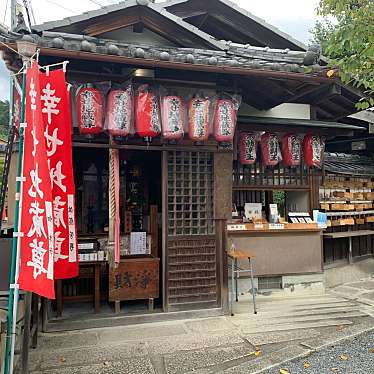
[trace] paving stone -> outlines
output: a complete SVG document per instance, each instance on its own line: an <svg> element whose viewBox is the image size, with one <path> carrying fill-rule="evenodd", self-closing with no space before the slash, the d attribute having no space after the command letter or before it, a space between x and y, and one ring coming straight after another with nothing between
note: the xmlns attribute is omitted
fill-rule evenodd
<svg viewBox="0 0 374 374"><path fill-rule="evenodd" d="M178 336L171 338L164 338L148 340L147 342L149 354L156 355L160 355L177 352L178 351L185 351L211 348L216 347L229 346L237 344L244 343L244 340L238 334L225 332L224 334L190 334L183 336Z"/></svg>
<svg viewBox="0 0 374 374"><path fill-rule="evenodd" d="M127 359L120 362L109 362L92 365L84 366L80 366L61 368L48 370L38 371L34 371L30 374L155 374L155 371L152 365L150 360L147 358L140 358L138 359Z"/></svg>
<svg viewBox="0 0 374 374"><path fill-rule="evenodd" d="M343 295L345 297L350 298L352 299L357 297L358 295L362 293L362 290L352 287L347 286L343 285L345 286L339 286L333 289L332 288L332 292Z"/></svg>
<svg viewBox="0 0 374 374"><path fill-rule="evenodd" d="M305 329L323 327L331 326L350 325L353 323L347 320L329 320L327 321L308 322L302 323L304 322L285 323L278 325L269 325L261 326L261 325L253 327L251 326L244 326L246 325L241 326L241 330L245 333L257 333L275 331L285 331L290 330Z"/></svg>
<svg viewBox="0 0 374 374"><path fill-rule="evenodd" d="M306 330L299 330L276 332L271 332L255 334L251 334L244 336L248 341L255 346L260 346L260 345L276 343L290 341L305 339L321 335L319 331L312 329L308 329Z"/></svg>
<svg viewBox="0 0 374 374"><path fill-rule="evenodd" d="M366 280L364 281L351 283L347 284L347 286L356 288L360 289L369 290L374 290L374 281Z"/></svg>
<svg viewBox="0 0 374 374"><path fill-rule="evenodd" d="M185 352L179 352L176 354L166 355L164 359L165 359L166 372L169 374L185 373L187 371L194 371L195 369L206 368L206 367L220 365L226 362L252 355L252 357L254 352L252 348L247 345L241 345L237 346L206 350L208 349Z"/></svg>
<svg viewBox="0 0 374 374"><path fill-rule="evenodd" d="M57 351L53 351L49 353L46 352L41 355L41 360L39 366L40 369L49 369L58 367L63 368L61 367L80 365L87 365L98 364L107 361L121 361L130 358L135 358L147 355L146 343L138 343L130 344L126 343L126 344L106 346L85 347L85 348Z"/></svg>
<svg viewBox="0 0 374 374"><path fill-rule="evenodd" d="M219 372L219 373L230 374L256 373L260 371L264 370L276 364L290 360L293 358L309 354L310 350L296 345L288 345L288 346L277 351L272 352L270 354L248 362L243 363L237 366L235 366Z"/></svg>
<svg viewBox="0 0 374 374"><path fill-rule="evenodd" d="M187 329L193 332L198 332L202 333L222 331L227 330L231 330L233 327L231 323L229 323L225 317L220 317L222 318L207 319L199 320L200 321L185 322Z"/></svg>
<svg viewBox="0 0 374 374"><path fill-rule="evenodd" d="M318 337L313 338L305 340L301 343L305 346L311 349L316 349L333 344L340 340L344 339L353 335L361 334L362 333L374 329L374 319L373 317L366 318L364 323L362 323L350 326L344 329L335 331L336 332L331 332L327 335L324 334Z"/></svg>
<svg viewBox="0 0 374 374"><path fill-rule="evenodd" d="M159 324L161 325L150 324L146 326L131 326L119 327L105 328L98 332L99 343L105 343L115 341L141 340L151 338L180 335L186 334L185 330L182 323L176 323L172 324L171 323L167 324Z"/></svg>
<svg viewBox="0 0 374 374"><path fill-rule="evenodd" d="M56 334L46 333L42 335L38 338L38 351L46 349L46 350L50 350L53 345L53 349L68 348L87 346L92 346L98 344L98 335L96 331L83 331L81 332L72 332L62 333Z"/></svg>

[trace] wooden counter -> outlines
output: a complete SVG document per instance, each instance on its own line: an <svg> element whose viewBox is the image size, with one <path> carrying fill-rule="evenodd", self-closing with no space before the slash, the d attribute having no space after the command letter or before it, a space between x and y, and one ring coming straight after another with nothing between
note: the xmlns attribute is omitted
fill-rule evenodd
<svg viewBox="0 0 374 374"><path fill-rule="evenodd" d="M245 230L228 230L228 249L233 243L237 249L252 251L254 255L253 265L255 276L290 275L295 274L318 273L322 272L322 230L315 225L308 224L308 225L289 224L282 229L272 229L264 225L264 229L255 229L253 224L245 224ZM246 267L246 262L241 262L240 266Z"/></svg>

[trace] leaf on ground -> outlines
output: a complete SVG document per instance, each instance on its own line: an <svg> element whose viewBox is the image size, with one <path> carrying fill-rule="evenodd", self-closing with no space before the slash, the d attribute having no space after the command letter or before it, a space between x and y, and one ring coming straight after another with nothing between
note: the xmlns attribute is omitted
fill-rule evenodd
<svg viewBox="0 0 374 374"><path fill-rule="evenodd" d="M374 346L371 350L372 353L374 353Z"/></svg>
<svg viewBox="0 0 374 374"><path fill-rule="evenodd" d="M335 72L335 70L333 69L329 69L331 70L328 70L326 74L328 78L329 77L330 78L334 76Z"/></svg>
<svg viewBox="0 0 374 374"><path fill-rule="evenodd" d="M110 364L110 362L108 361L104 361L103 364L105 366L109 366Z"/></svg>
<svg viewBox="0 0 374 374"><path fill-rule="evenodd" d="M62 362L66 362L66 358L64 356L60 356L59 361Z"/></svg>
<svg viewBox="0 0 374 374"><path fill-rule="evenodd" d="M342 354L341 356L340 354L340 359L344 361L347 361L348 360L348 356L344 354Z"/></svg>
<svg viewBox="0 0 374 374"><path fill-rule="evenodd" d="M256 350L255 352L255 356L258 357L260 356L262 352L260 351L262 350Z"/></svg>
<svg viewBox="0 0 374 374"><path fill-rule="evenodd" d="M331 368L330 371L334 372L338 372L340 370L338 368L334 367L335 368Z"/></svg>
<svg viewBox="0 0 374 374"><path fill-rule="evenodd" d="M310 367L310 363L306 361L305 361L303 365L304 369L308 369Z"/></svg>
<svg viewBox="0 0 374 374"><path fill-rule="evenodd" d="M284 368L280 369L280 374L290 374L290 373L287 368Z"/></svg>
<svg viewBox="0 0 374 374"><path fill-rule="evenodd" d="M344 329L344 326L342 325L338 325L340 326L336 326L338 327L335 329L339 331Z"/></svg>

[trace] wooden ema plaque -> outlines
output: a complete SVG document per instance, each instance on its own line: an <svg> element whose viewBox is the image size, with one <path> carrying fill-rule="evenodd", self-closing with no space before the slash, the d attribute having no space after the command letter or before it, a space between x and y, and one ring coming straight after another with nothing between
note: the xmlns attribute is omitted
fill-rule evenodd
<svg viewBox="0 0 374 374"><path fill-rule="evenodd" d="M109 276L109 301L114 301L146 299L159 298L159 258L128 258L121 261L117 268L110 267Z"/></svg>

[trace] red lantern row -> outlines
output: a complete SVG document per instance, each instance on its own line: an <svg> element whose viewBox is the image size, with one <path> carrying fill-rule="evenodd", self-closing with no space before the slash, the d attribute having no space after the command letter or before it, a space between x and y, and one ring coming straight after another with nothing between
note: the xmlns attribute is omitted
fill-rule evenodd
<svg viewBox="0 0 374 374"><path fill-rule="evenodd" d="M132 85L128 85L126 89L113 90L108 94L106 112L108 133L114 136L126 136L130 133L132 122L135 122L135 133L144 138L153 138L162 134L165 139L174 140L181 139L184 134L184 124L188 112L188 134L190 139L194 141L206 141L209 136L210 112L211 102L209 98L197 96L191 99L186 107L184 100L180 96L170 95L162 96L160 102L158 94L148 85L140 86L133 97ZM81 88L77 94L78 125L81 134L88 135L95 135L103 131L104 108L102 95L99 90L92 88ZM237 116L236 102L231 99L219 99L214 102L213 118L214 136L218 142L232 142L235 131ZM133 107L136 111L133 116Z"/></svg>
<svg viewBox="0 0 374 374"><path fill-rule="evenodd" d="M283 159L284 166L298 166L301 161L301 150L303 147L305 164L310 167L322 165L323 156L325 143L323 138L317 135L313 135L309 134L304 137L303 143L301 143L301 136L293 134L287 134L283 136L282 143L282 152L281 152L277 135L270 133L264 133L261 137L260 144L263 164L266 166L275 166ZM257 137L255 133L247 132L241 132L239 139L239 156L241 164L246 165L255 164L257 156Z"/></svg>

